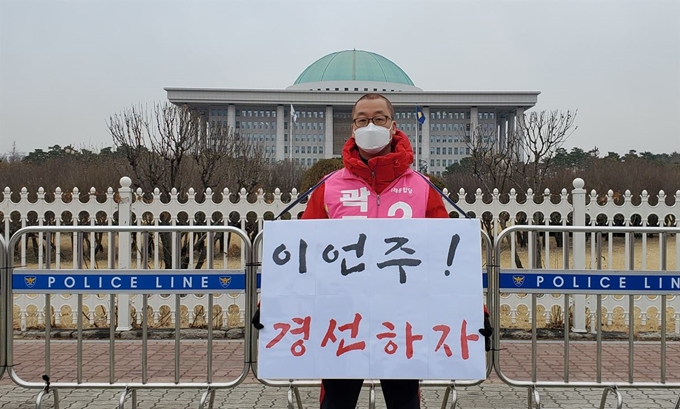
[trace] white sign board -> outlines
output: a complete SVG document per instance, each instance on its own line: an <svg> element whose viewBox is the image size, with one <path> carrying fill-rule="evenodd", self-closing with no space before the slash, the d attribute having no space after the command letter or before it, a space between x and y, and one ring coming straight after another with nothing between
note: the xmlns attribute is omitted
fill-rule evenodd
<svg viewBox="0 0 680 409"><path fill-rule="evenodd" d="M478 219L345 219L341 220L306 220L265 222L262 263L261 322L266 327L259 332L258 376L265 379L359 378L364 379L482 379L486 378L484 340L478 331L483 325L483 302L480 229Z"/></svg>

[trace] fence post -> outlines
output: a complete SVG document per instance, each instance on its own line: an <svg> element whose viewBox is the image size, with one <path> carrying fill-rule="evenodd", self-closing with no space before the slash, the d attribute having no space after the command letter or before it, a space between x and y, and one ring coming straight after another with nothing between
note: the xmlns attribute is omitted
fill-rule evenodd
<svg viewBox="0 0 680 409"><path fill-rule="evenodd" d="M125 176L120 179L121 186L118 190L120 198L118 206L118 214L119 226L131 226L131 214L132 196L131 179ZM118 269L129 269L131 261L131 235L127 232L120 232L118 238ZM117 329L123 331L130 330L130 298L128 294L118 294L118 300Z"/></svg>
<svg viewBox="0 0 680 409"><path fill-rule="evenodd" d="M574 189L572 190L573 222L573 226L585 226L586 217L586 191L584 188L584 180L580 178L575 178L573 182ZM577 270L585 270L586 240L585 232L573 232L573 247L572 251L573 257L573 268ZM582 294L573 295L574 299L573 332L586 332L586 296Z"/></svg>

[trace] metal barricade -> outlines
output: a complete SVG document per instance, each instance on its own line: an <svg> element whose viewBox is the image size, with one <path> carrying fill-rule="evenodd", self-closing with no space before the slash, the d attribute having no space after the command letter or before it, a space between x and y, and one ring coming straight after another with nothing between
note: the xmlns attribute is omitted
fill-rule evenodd
<svg viewBox="0 0 680 409"><path fill-rule="evenodd" d="M8 334L6 324L11 310L11 304L8 300L6 293L9 286L7 280L7 273L9 264L7 263L6 250L6 243L4 237L0 234L0 379L2 379L6 370L7 342L7 338Z"/></svg>
<svg viewBox="0 0 680 409"><path fill-rule="evenodd" d="M243 366L234 380L216 382L213 377L213 293L225 291L225 286L216 285L224 282L228 283L244 274L242 281L246 294L253 292L247 270L213 270L213 245L208 245L207 270L180 269L181 234L205 233L210 244L215 233L229 233L239 236L246 256L252 258L249 238L239 229L223 226L83 226L61 227L34 226L20 229L10 239L5 253L9 268L2 272L4 321L3 330L7 336L6 359L7 373L17 385L27 388L42 389L36 400L36 407L40 408L43 398L52 391L56 408L58 408L58 389L68 388L123 389L118 406L123 409L127 397L131 397L132 407L136 407L136 391L142 389L205 389L198 407L213 406L215 390L235 387L247 377L249 370L250 343L244 341L244 355ZM24 280L29 287L38 289L40 280L46 278L56 287L45 294L45 370L42 383L23 380L14 365L12 327L12 310L13 288ZM95 286L98 294L108 294L110 298L109 365L109 382L89 382L83 378L83 293L92 291L78 290L82 279L85 285ZM143 295L141 340L141 375L134 374L134 382L122 382L117 380L115 351L116 341L114 314L116 310L116 296L121 292L110 287L126 289L122 277L126 278L135 290L130 292ZM148 329L147 296L154 293L175 294L174 361L174 382L149 382L147 370L148 364ZM207 293L207 348L205 382L182 382L180 373L181 317L181 294L189 294L193 292ZM76 382L62 382L58 380L59 374L51 372L51 293L56 292L78 294L78 309L76 350ZM37 269L16 269L13 265L15 244L25 235L30 233L41 234L50 233L73 233L75 237L74 249L79 249L74 255L73 270L53 270L50 264L51 234L46 234L47 255L44 264ZM121 241L120 246L130 243L129 234L136 234L144 239L143 266L147 265L149 233L163 233L172 235L172 269L147 271L143 269L116 269L114 263L114 244L118 235L129 238ZM82 270L83 233L107 232L109 239L109 268ZM106 277L110 282L93 279L88 285L87 273L95 273L99 277ZM251 302L246 302L245 317L252 316ZM174 288L174 276L182 280L181 288ZM61 287L68 287L67 291L60 290L55 277L63 280ZM250 338L250 325L245 326L245 341ZM63 278L63 272L69 272L68 278ZM200 280L194 281L193 275L200 276ZM155 279L156 288L150 283Z"/></svg>
<svg viewBox="0 0 680 409"><path fill-rule="evenodd" d="M287 398L288 402L288 409L303 409L299 388L316 387L320 388L321 380L297 380L291 379L287 381L262 379L258 375L257 369L258 331L251 331L249 340L248 338L251 368L258 381L267 386L288 388ZM420 382L421 387L446 387L441 408L445 409L451 400L450 409L456 408L458 396L456 387L476 386L485 381L466 381L444 380L440 381L430 380L424 380ZM254 239L251 252L252 258L247 266L251 270L248 276L252 280L256 280L258 268L261 264L261 257L264 231L260 231ZM481 230L482 240L485 246L486 263L486 273L489 277L493 269L493 245L487 233ZM375 409L376 401L376 387L380 384L378 380L365 380L363 387L369 387L369 409ZM253 292L248 294L248 298L251 302L250 308L253 312L257 308L258 300L257 286L252 281L248 288ZM493 369L492 352L488 352L487 357L487 379ZM486 298L490 311L493 300L492 293L488 290ZM261 317L264 322L266 317Z"/></svg>
<svg viewBox="0 0 680 409"><path fill-rule="evenodd" d="M494 366L500 379L509 385L528 389L528 407L541 407L538 388L568 387L575 388L603 388L601 408L603 408L610 393L616 396L617 408L622 408L623 398L618 389L625 388L665 388L680 389L680 382L668 382L666 371L667 335L666 294L680 294L680 276L676 271L668 272L666 248L668 235L674 234L676 242L680 239L680 228L640 227L513 226L503 231L497 238L494 249L496 264L500 264L502 242L505 237L518 232L529 232L529 254L536 254L538 234L561 233L563 238L563 270L535 269L534 258L529 256L529 269L496 269L489 278L490 288L493 292L492 313L495 328L500 328L500 292L531 294L531 363L530 380L517 380L504 373L501 361L501 346L500 337L494 337L494 348L499 351L494 357ZM594 381L570 381L570 333L569 294L589 294L597 296L594 316L596 332L596 373ZM635 380L634 359L635 294L653 294L661 297L660 318L661 324L659 366L659 382L639 382ZM563 350L563 369L562 380L542 380L538 378L537 294L560 294L564 297ZM603 380L602 372L603 350L602 311L602 298L604 294L626 295L628 299L628 358L627 379ZM660 270L635 271L634 244L636 234L653 234L659 236L660 259ZM602 233L626 234L628 270L602 269ZM592 244L597 261L594 269L578 269L570 268L569 242L571 234L582 241L585 251L585 233L591 233ZM615 277L619 277L617 291L615 287ZM676 266L680 265L680 260L676 260Z"/></svg>

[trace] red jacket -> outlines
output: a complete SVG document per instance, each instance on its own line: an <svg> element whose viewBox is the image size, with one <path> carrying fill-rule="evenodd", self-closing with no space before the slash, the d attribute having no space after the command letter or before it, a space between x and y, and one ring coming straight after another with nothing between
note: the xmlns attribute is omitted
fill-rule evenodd
<svg viewBox="0 0 680 409"><path fill-rule="evenodd" d="M358 149L353 137L349 137L343 148L343 163L345 168L364 180L369 184L376 193L380 194L386 187L407 170L413 162L413 151L407 136L402 131L398 130L391 140L392 151L386 155L374 157L368 160L367 164L360 158ZM301 219L324 219L328 218L324 203L324 195L325 187L323 183L312 194ZM431 187L427 199L426 218L447 218L449 217L439 193Z"/></svg>

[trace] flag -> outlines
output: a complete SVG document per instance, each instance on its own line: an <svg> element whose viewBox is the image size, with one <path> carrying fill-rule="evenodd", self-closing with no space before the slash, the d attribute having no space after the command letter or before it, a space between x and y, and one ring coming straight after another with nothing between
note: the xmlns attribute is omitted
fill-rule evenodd
<svg viewBox="0 0 680 409"><path fill-rule="evenodd" d="M292 104L291 103L290 109L291 107L290 115L291 113L291 120L296 123L297 121L298 114L295 110Z"/></svg>
<svg viewBox="0 0 680 409"><path fill-rule="evenodd" d="M426 118L422 111L422 110L420 107L416 106L416 115L417 121L421 124L423 124L425 122Z"/></svg>

